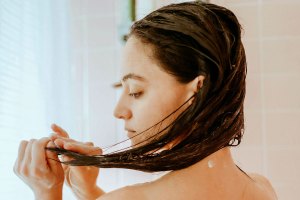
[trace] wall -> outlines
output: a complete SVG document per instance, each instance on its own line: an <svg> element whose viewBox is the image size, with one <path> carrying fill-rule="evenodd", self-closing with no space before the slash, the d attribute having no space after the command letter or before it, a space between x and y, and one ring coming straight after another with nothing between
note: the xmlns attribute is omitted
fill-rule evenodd
<svg viewBox="0 0 300 200"><path fill-rule="evenodd" d="M241 1L235 0L211 1L231 9L236 14L244 28L244 36L243 40L246 50L248 65L247 90L245 105L245 136L241 146L237 148L234 152L238 164L247 171L257 172L262 174L269 178L273 185L278 195L279 199L294 200L299 198L300 178L300 137L299 133L300 127L300 59L299 61L300 52L299 48L300 42L300 28L299 24L300 14L298 11L300 8L300 1L295 1L287 0L283 1L275 0L247 0Z"/></svg>

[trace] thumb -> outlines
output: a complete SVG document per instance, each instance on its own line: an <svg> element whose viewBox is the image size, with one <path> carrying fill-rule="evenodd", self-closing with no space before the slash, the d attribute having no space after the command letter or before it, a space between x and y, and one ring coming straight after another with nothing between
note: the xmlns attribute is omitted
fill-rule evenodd
<svg viewBox="0 0 300 200"><path fill-rule="evenodd" d="M45 151L47 152L45 152L49 168L50 168L50 170L56 174L59 174L61 172L63 173L62 169L63 171L62 165L59 160L58 155L54 152L47 150ZM54 141L49 141L46 146L46 147L51 148L55 147L54 143L52 142Z"/></svg>
<svg viewBox="0 0 300 200"><path fill-rule="evenodd" d="M67 132L62 128L59 126L55 124L52 124L51 127L52 130L60 136L63 137L69 138L69 136Z"/></svg>

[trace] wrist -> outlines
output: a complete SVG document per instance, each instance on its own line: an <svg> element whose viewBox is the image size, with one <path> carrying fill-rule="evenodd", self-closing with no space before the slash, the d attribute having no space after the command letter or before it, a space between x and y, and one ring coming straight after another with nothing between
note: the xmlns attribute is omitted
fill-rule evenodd
<svg viewBox="0 0 300 200"><path fill-rule="evenodd" d="M41 191L35 191L34 194L36 200L62 200L62 194L63 188L61 187L57 187L59 188L54 188Z"/></svg>

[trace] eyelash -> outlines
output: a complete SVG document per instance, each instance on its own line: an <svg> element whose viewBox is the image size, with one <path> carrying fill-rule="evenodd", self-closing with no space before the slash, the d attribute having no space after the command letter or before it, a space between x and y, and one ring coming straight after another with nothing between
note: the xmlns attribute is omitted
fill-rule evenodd
<svg viewBox="0 0 300 200"><path fill-rule="evenodd" d="M142 92L139 92L135 93L129 93L129 97L130 96L134 98L139 98L142 94Z"/></svg>

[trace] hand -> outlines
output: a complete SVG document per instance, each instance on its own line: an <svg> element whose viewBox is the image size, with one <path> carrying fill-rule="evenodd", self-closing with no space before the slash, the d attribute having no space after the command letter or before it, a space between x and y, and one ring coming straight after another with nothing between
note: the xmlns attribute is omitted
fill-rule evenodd
<svg viewBox="0 0 300 200"><path fill-rule="evenodd" d="M64 172L67 185L71 188L75 195L80 199L95 199L100 196L104 193L97 185L97 179L99 172L99 168L91 166L73 166L63 165ZM51 127L55 134L51 136L51 138L57 147L87 155L97 155L102 154L102 150L98 147L94 147L93 143L89 142L85 143L79 142L69 138L68 133L64 129L54 124ZM61 159L64 161L71 159L65 156Z"/></svg>
<svg viewBox="0 0 300 200"><path fill-rule="evenodd" d="M56 154L45 150L45 147L54 147L53 141L51 142L50 138L43 138L39 140L33 139L29 141L22 141L19 146L18 156L15 163L14 167L14 171L16 175L24 181L33 191L36 199L41 199L45 200L56 199L54 200L62 199L62 189L64 180L64 176L63 169L60 163Z"/></svg>

